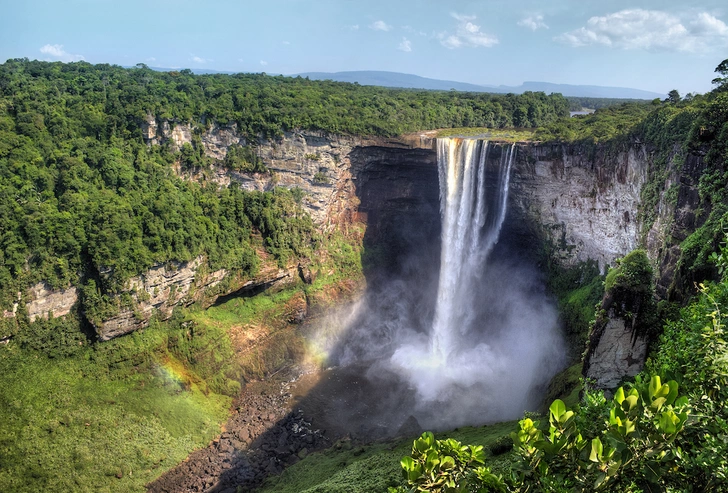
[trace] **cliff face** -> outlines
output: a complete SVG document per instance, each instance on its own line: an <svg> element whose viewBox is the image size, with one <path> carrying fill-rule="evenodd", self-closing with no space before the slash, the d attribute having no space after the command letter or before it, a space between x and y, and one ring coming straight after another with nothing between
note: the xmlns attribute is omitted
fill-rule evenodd
<svg viewBox="0 0 728 493"><path fill-rule="evenodd" d="M354 183L358 174L366 174L367 164L359 162L367 144L376 144L378 149L404 150L411 145L405 141L367 140L315 132L291 132L276 140L259 142L256 147L259 157L271 172L270 174L245 174L214 165L209 168L183 171L178 167L177 171L184 179L213 181L221 186L227 186L236 181L243 189L265 191L277 186L301 188L304 192L303 207L309 213L320 232L324 233L340 226L344 227L357 218L359 201ZM119 307L118 314L95 325L100 340L106 340L145 327L155 312L162 320L170 317L174 307L199 302L207 306L220 297L230 293L295 283L306 267L293 263L280 269L275 261L267 259L264 252L259 252L262 262L261 270L252 278L242 278L224 270L209 272L203 257L184 263L168 263L156 266L148 271L129 280L125 286L126 304ZM207 155L217 160L224 159L228 147L233 144L245 145L246 141L237 131L235 125L225 126L214 125L200 137ZM192 140L193 129L186 125L171 126L167 121L159 125L151 118L144 130L145 137L150 145L168 141L178 148Z"/></svg>
<svg viewBox="0 0 728 493"><path fill-rule="evenodd" d="M223 269L210 272L205 268L204 258L198 257L192 261L181 263L172 262L157 266L138 276L131 278L127 283L126 290L131 301L119 309L119 313L97 325L96 329L100 340L106 340L146 327L155 311L162 320L169 319L175 306L186 306L194 302L200 302L204 305L210 305L220 296L236 291L251 290L260 287L284 286L297 281L299 273L299 266L295 264L283 269L277 267L274 262L266 262L254 278L229 278L229 272ZM225 285L221 285L223 279L227 281Z"/></svg>
<svg viewBox="0 0 728 493"><path fill-rule="evenodd" d="M282 138L256 142L258 156L272 173L245 174L214 165L206 169L176 170L184 179L213 181L224 187L236 182L248 190L269 190L276 186L298 187L306 192L303 204L322 233L359 221L367 224L366 246L386 249L391 265L396 265L400 253L422 248L436 248L439 240L439 191L434 140L429 133L393 139L369 139L310 131L286 133ZM643 145L636 144L618 153L589 151L578 146L527 144L519 144L512 174L508 216L503 233L505 241L518 242L523 249L539 248L544 240L552 243L558 260L568 265L591 258L599 262L602 269L639 245L641 226L637 221L640 192L647 179L651 156ZM98 336L104 340L144 327L155 310L165 319L176 306L199 301L207 303L232 292L296 280L299 266L292 264L283 269L267 262L255 279L237 279L225 270L209 272L203 257L190 262L161 264L130 280L126 286L126 304L117 315L97 325ZM696 200L696 179L689 173L668 176L679 188L678 206L661 200L659 217L646 238L652 260L660 263L660 275L667 281L679 250L666 244L667 235L677 239L694 227L695 217L691 210ZM78 299L75 288L55 292L36 285L26 297L30 318L48 315L63 316ZM192 127L149 118L142 130L149 146L167 142L177 148L192 140ZM249 144L234 125L212 125L200 135L206 155L222 161L230 144ZM688 160L684 168L699 175L699 165ZM488 159L499 159L496 151Z"/></svg>
<svg viewBox="0 0 728 493"><path fill-rule="evenodd" d="M637 220L641 189L646 180L649 163L644 147L636 146L614 155L591 153L578 146L552 145L527 145L520 148L512 181L510 200L512 222L530 228L531 232L550 241L557 259L567 265L590 259L597 261L602 271L616 259L638 247L640 227Z"/></svg>
<svg viewBox="0 0 728 493"><path fill-rule="evenodd" d="M432 142L428 137L412 136L399 139L368 139L315 132L291 132L276 140L262 140L256 143L257 155L271 172L264 174L245 174L216 165L206 169L176 170L183 179L212 181L223 187L235 182L245 189L265 191L277 186L301 188L305 192L303 205L322 234L366 217L358 214L360 199L357 195L357 180L367 182L371 170L385 163L391 173L400 164L414 172L400 176L393 174L385 181L404 184L391 186L391 194L419 195L426 187L412 186L411 181L415 181L424 155L430 155L428 166L434 165L434 155L431 151L415 148L431 146ZM231 293L295 283L302 274L305 279L307 268L295 262L282 268L260 251L261 269L253 278L244 278L224 270L210 272L203 256L185 263L171 262L160 264L126 282L122 295L113 300L117 305L117 314L103 321L95 321L94 325L100 340L106 340L145 327L155 312L161 319L169 319L174 308L200 301L204 306L214 303L217 298ZM53 312L54 316L65 315L78 300L76 289L56 291L34 287L30 295L29 313L32 319ZM158 122L151 116L141 130L148 144L155 145L167 142L177 148L192 141L193 129L187 125ZM226 126L213 124L200 136L205 152L210 157L220 161L224 159L230 144L247 145L234 124ZM420 205L438 199L435 195L419 201ZM428 178L437 190L436 173ZM377 204L369 206L371 211L378 208ZM374 204L377 199L364 198Z"/></svg>
<svg viewBox="0 0 728 493"><path fill-rule="evenodd" d="M27 314L31 322L39 318L43 318L47 319L49 315L56 317L61 317L67 315L71 310L78 300L78 293L76 287L69 287L68 289L54 290L44 283L38 283L30 288L28 301L26 305Z"/></svg>

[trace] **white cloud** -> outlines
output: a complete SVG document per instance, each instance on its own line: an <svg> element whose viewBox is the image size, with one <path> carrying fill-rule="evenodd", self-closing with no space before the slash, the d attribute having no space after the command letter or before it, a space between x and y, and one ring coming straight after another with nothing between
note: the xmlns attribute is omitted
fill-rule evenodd
<svg viewBox="0 0 728 493"><path fill-rule="evenodd" d="M382 31L390 31L392 28L392 26L387 24L383 21L382 20L378 20L373 23L369 26L371 28L370 29Z"/></svg>
<svg viewBox="0 0 728 493"><path fill-rule="evenodd" d="M401 43L399 44L398 49L404 52L411 52L412 50L411 43L410 39L409 41L406 37L403 37Z"/></svg>
<svg viewBox="0 0 728 493"><path fill-rule="evenodd" d="M52 45L50 44L46 44L40 48L40 52L44 54L48 55L60 61L67 62L80 61L85 59L82 55L76 54L71 54L67 52L63 49L63 45L56 44Z"/></svg>
<svg viewBox="0 0 728 493"><path fill-rule="evenodd" d="M210 59L207 59L197 56L193 54L190 54L190 60L196 63L201 64L205 64L214 60Z"/></svg>
<svg viewBox="0 0 728 493"><path fill-rule="evenodd" d="M145 61L152 62L156 61L156 57L149 57L145 59L147 60Z"/></svg>
<svg viewBox="0 0 728 493"><path fill-rule="evenodd" d="M623 49L642 49L650 51L689 52L704 52L716 47L728 46L728 27L724 22L710 14L705 12L682 17L663 11L636 9L628 9L603 16L596 16L589 19L586 26L563 34L553 39L575 47L598 44Z"/></svg>
<svg viewBox="0 0 728 493"><path fill-rule="evenodd" d="M715 36L724 37L728 36L728 26L723 21L705 12L700 12L698 17L690 22L690 31L695 35Z"/></svg>
<svg viewBox="0 0 728 493"><path fill-rule="evenodd" d="M460 48L464 46L471 47L490 47L495 45L499 42L497 37L480 31L480 26L473 23L477 17L473 15L465 15L451 12L451 16L458 21L455 35L448 32L442 32L436 35L442 45L450 49Z"/></svg>
<svg viewBox="0 0 728 493"><path fill-rule="evenodd" d="M453 35L449 35L449 36L445 33L441 33L438 36L442 45L450 49L460 48L463 44L461 40L457 36Z"/></svg>
<svg viewBox="0 0 728 493"><path fill-rule="evenodd" d="M359 27L361 27L357 24L353 25L348 26L350 30L355 31L359 30Z"/></svg>
<svg viewBox="0 0 728 493"><path fill-rule="evenodd" d="M268 62L263 60L260 60L260 65L265 66L269 65L268 64Z"/></svg>
<svg viewBox="0 0 728 493"><path fill-rule="evenodd" d="M535 15L532 15L521 20L516 25L527 28L535 31L541 28L548 29L549 27L544 21L543 15L539 14Z"/></svg>
<svg viewBox="0 0 728 493"><path fill-rule="evenodd" d="M292 44L288 41L281 41L281 44L285 45L289 45Z"/></svg>

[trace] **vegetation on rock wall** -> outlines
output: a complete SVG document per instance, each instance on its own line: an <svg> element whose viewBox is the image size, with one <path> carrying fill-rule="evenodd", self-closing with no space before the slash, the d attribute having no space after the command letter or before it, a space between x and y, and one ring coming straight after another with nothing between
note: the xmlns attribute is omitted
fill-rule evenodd
<svg viewBox="0 0 728 493"><path fill-rule="evenodd" d="M595 261L587 261L572 267L564 267L547 261L547 287L557 300L565 335L572 354L578 356L582 353L589 335L589 331L595 318L595 307L600 301L603 295L604 287L604 277L600 273L598 265Z"/></svg>
<svg viewBox="0 0 728 493"><path fill-rule="evenodd" d="M612 311L614 316L622 318L629 323L635 334L658 333L656 303L654 298L653 275L653 270L648 257L646 251L639 249L631 252L624 257L616 261L617 265L609 271L604 282L604 298L596 320L595 329L602 324L606 323L607 312Z"/></svg>
<svg viewBox="0 0 728 493"><path fill-rule="evenodd" d="M87 278L84 301L88 312L101 318L110 312L102 296L119 292L125 280L161 262L190 260L203 254L211 269L225 268L250 275L257 266L250 236L257 231L263 235L266 249L282 262L291 255L304 255L313 248L311 222L300 210L296 196L278 189L270 193L247 193L234 186L226 189L184 181L175 176L171 166L177 162L184 170L206 165L212 160L204 152L199 133L213 122L234 123L251 144L296 128L363 135L392 135L412 130L455 126L530 127L556 120L567 113L568 103L562 96L531 92L523 95L496 95L397 90L260 74L194 75L189 71L159 73L141 65L132 69L106 65L50 63L17 59L0 66L0 306L8 310L18 294L34 283L45 280L51 288L63 288ZM193 124L192 142L184 144L178 152L168 145L146 146L141 129L153 119ZM250 146L232 145L221 164L242 172L265 172L265 166ZM12 321L3 320L2 336L13 334Z"/></svg>
<svg viewBox="0 0 728 493"><path fill-rule="evenodd" d="M670 298L680 299L689 294L694 283L717 275L708 257L719 247L728 218L728 196L726 192L728 181L728 94L726 82L726 64L724 60L715 70L721 76L713 80L717 87L711 92L704 95L689 95L683 98L675 90L663 101L657 100L647 103L631 103L598 109L594 114L551 123L535 131L534 139L546 141L578 142L595 149L598 144L601 153L624 150L629 146L641 146L649 157L651 165L647 172L647 180L641 191L641 204L638 216L644 239L657 218L658 212L678 205L682 184L679 179L685 160L690 159L695 169L688 170L687 175L698 182L700 201L695 212L694 226L682 242L676 272L668 294ZM664 188L671 180L673 184L669 189ZM667 242L674 241L668 234Z"/></svg>

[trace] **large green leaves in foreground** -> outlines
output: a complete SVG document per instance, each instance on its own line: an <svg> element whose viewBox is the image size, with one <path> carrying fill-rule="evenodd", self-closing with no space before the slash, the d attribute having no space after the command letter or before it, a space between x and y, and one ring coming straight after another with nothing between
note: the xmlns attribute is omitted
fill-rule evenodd
<svg viewBox="0 0 728 493"><path fill-rule="evenodd" d="M678 398L678 385L674 380L663 384L659 376L654 376L648 381L639 381L629 389L619 388L608 404L601 396L592 395L586 406L600 407L608 414L603 428L588 439L590 424L581 416L567 409L562 401L556 399L550 407L548 435L538 429L538 423L526 418L520 421L520 430L511 436L523 460L520 479L524 484L532 483L546 489L558 484L575 491L616 491L615 488L627 488L631 486L658 486L665 483L671 473L676 470L682 454L675 442L688 417L688 402L686 397Z"/></svg>
<svg viewBox="0 0 728 493"><path fill-rule="evenodd" d="M646 381L638 381L629 388L620 387L608 403L602 394L588 394L584 405L576 410L569 410L561 400L555 400L549 408L549 425L547 430L540 429L539 422L526 418L519 422L519 430L511 435L517 455L509 482L492 473L485 465L485 455L482 445L464 445L453 439L436 440L431 432L426 432L413 442L412 455L401 459L402 473L408 487L390 488L389 493L412 493L420 491L443 493L485 493L513 491L523 492L540 491L661 491L678 472L683 452L675 443L688 418L688 401L686 397L678 398L678 384L674 381L663 383L658 375Z"/></svg>
<svg viewBox="0 0 728 493"><path fill-rule="evenodd" d="M475 445L463 445L458 441L451 438L443 440L436 440L431 432L426 432L413 442L412 455L404 457L401 461L402 473L409 487L389 488L389 493L401 493L423 491L442 493L473 492L484 493L506 492L506 486L502 479L490 472L489 468L485 466L485 454L482 446Z"/></svg>

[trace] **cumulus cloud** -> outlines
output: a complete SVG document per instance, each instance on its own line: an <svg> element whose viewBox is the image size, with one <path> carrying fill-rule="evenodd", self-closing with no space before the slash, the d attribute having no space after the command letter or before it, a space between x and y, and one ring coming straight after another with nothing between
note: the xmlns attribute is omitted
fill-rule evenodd
<svg viewBox="0 0 728 493"><path fill-rule="evenodd" d="M390 31L392 28L392 26L387 24L383 21L382 20L378 20L369 25L370 29L381 31Z"/></svg>
<svg viewBox="0 0 728 493"><path fill-rule="evenodd" d="M67 52L63 49L63 45L57 44L52 45L50 44L46 44L40 48L40 52L46 55L48 55L60 61L67 62L71 62L85 60L84 56L77 54L71 54Z"/></svg>
<svg viewBox="0 0 728 493"><path fill-rule="evenodd" d="M527 28L535 31L541 28L548 29L549 27L544 21L543 15L539 14L535 15L532 15L521 20L516 25Z"/></svg>
<svg viewBox="0 0 728 493"><path fill-rule="evenodd" d="M260 60L260 65L265 66L269 65L268 64L268 62L263 60Z"/></svg>
<svg viewBox="0 0 728 493"><path fill-rule="evenodd" d="M480 26L474 23L476 16L472 15L464 15L456 13L451 13L452 17L457 20L457 25L455 33L451 33L446 31L438 34L437 37L442 45L450 49L454 49L462 47L490 47L495 45L499 42L496 36L485 33L480 30Z"/></svg>
<svg viewBox="0 0 728 493"><path fill-rule="evenodd" d="M398 49L404 52L412 52L411 41L405 37L403 37L401 42L398 47Z"/></svg>
<svg viewBox="0 0 728 493"><path fill-rule="evenodd" d="M200 64L204 64L208 62L213 61L212 59L207 59L197 56L193 54L190 54L190 60L196 63Z"/></svg>
<svg viewBox="0 0 728 493"><path fill-rule="evenodd" d="M571 46L577 47L591 45L601 45L624 49L642 49L650 51L688 52L704 52L713 47L728 46L728 26L721 20L708 13L704 12L681 17L664 11L637 9L628 9L603 16L596 16L589 19L586 26L563 34L553 39Z"/></svg>

